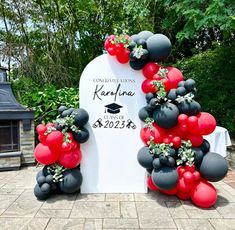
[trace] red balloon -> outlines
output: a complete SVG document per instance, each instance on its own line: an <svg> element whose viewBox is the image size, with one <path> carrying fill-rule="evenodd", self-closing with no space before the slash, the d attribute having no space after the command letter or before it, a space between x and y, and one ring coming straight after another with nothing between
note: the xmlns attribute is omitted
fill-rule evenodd
<svg viewBox="0 0 235 230"><path fill-rule="evenodd" d="M179 191L186 193L189 193L193 187L194 183L190 183L186 182L184 178L183 177L179 179L177 186Z"/></svg>
<svg viewBox="0 0 235 230"><path fill-rule="evenodd" d="M116 36L117 35L110 35L105 41L104 46L107 51L109 47L113 47L116 45L111 43L113 42L111 41L115 41L114 40Z"/></svg>
<svg viewBox="0 0 235 230"><path fill-rule="evenodd" d="M67 152L71 151L72 147L71 143L67 142L63 142L61 146L61 152Z"/></svg>
<svg viewBox="0 0 235 230"><path fill-rule="evenodd" d="M182 177L185 172L186 171L184 166L178 166L177 169L176 169L180 177Z"/></svg>
<svg viewBox="0 0 235 230"><path fill-rule="evenodd" d="M63 133L59 132L61 131L54 130L46 136L46 143L45 141L46 145L47 145L51 148L57 149L61 148L61 147L63 140L64 136Z"/></svg>
<svg viewBox="0 0 235 230"><path fill-rule="evenodd" d="M116 59L117 59L119 63L124 64L128 62L129 62L129 57L130 51L126 49L125 48L122 52L118 53L117 54Z"/></svg>
<svg viewBox="0 0 235 230"><path fill-rule="evenodd" d="M119 54L124 52L125 48L123 43L119 43L115 45L116 55L120 55Z"/></svg>
<svg viewBox="0 0 235 230"><path fill-rule="evenodd" d="M187 139L191 141L193 147L197 147L201 145L203 142L203 137L200 135L188 134L187 137Z"/></svg>
<svg viewBox="0 0 235 230"><path fill-rule="evenodd" d="M210 114L205 112L202 112L197 115L198 119L198 124L199 128L201 131L201 135L207 135L211 133L215 130L216 126L216 121L214 117Z"/></svg>
<svg viewBox="0 0 235 230"><path fill-rule="evenodd" d="M107 51L111 56L115 56L116 54L116 52L115 47L109 47L108 49L107 47Z"/></svg>
<svg viewBox="0 0 235 230"><path fill-rule="evenodd" d="M162 77L158 74L154 74L152 78L153 80L157 80L158 81L162 80Z"/></svg>
<svg viewBox="0 0 235 230"><path fill-rule="evenodd" d="M38 135L38 139L41 143L45 144L46 142L46 137L43 133L42 135Z"/></svg>
<svg viewBox="0 0 235 230"><path fill-rule="evenodd" d="M147 79L145 80L144 80L141 87L143 92L146 94L150 92L152 93L156 93L157 91L156 86L153 85L153 81L148 79Z"/></svg>
<svg viewBox="0 0 235 230"><path fill-rule="evenodd" d="M190 116L189 118L188 116L187 122L187 126L189 130L193 130L198 128L198 118L195 116Z"/></svg>
<svg viewBox="0 0 235 230"><path fill-rule="evenodd" d="M45 125L41 124L39 124L36 128L38 134L42 134L42 135L47 131L47 127Z"/></svg>
<svg viewBox="0 0 235 230"><path fill-rule="evenodd" d="M163 143L168 144L172 143L171 142L171 140L167 137L166 136L163 140Z"/></svg>
<svg viewBox="0 0 235 230"><path fill-rule="evenodd" d="M34 155L36 160L40 163L44 165L49 165L53 163L58 159L59 155L57 152L51 150L48 146L44 145L41 143L39 143L36 147L34 151Z"/></svg>
<svg viewBox="0 0 235 230"><path fill-rule="evenodd" d="M177 136L175 136L172 140L172 141L174 148L178 148L176 149L180 148L181 144L181 138Z"/></svg>
<svg viewBox="0 0 235 230"><path fill-rule="evenodd" d="M52 127L56 126L55 125L54 123L50 122L46 124L46 126L47 128Z"/></svg>
<svg viewBox="0 0 235 230"><path fill-rule="evenodd" d="M159 127L156 124L151 127L153 128L147 127L143 127L140 132L140 136L142 140L146 145L147 143L150 139L150 137L153 137L154 139L154 143L160 143L162 142L165 135L165 133L163 129Z"/></svg>
<svg viewBox="0 0 235 230"><path fill-rule="evenodd" d="M167 69L168 71L167 76L170 82L170 86L171 90L173 88L177 88L179 82L183 80L183 73L182 75L181 71L174 67L168 67Z"/></svg>
<svg viewBox="0 0 235 230"><path fill-rule="evenodd" d="M82 158L82 154L80 150L78 149L74 149L76 150L69 151L71 152L61 153L59 158L58 161L59 164L66 168L73 168L77 167L80 163Z"/></svg>
<svg viewBox="0 0 235 230"><path fill-rule="evenodd" d="M169 190L159 190L160 192L166 195L175 195L178 191L177 187L174 188Z"/></svg>
<svg viewBox="0 0 235 230"><path fill-rule="evenodd" d="M195 182L196 181L200 179L200 173L198 171L194 171L193 174Z"/></svg>
<svg viewBox="0 0 235 230"><path fill-rule="evenodd" d="M147 181L148 188L152 191L156 191L159 190L157 186L153 183L152 178L151 176L148 176Z"/></svg>
<svg viewBox="0 0 235 230"><path fill-rule="evenodd" d="M179 191L178 191L176 195L179 199L183 200L187 200L190 199L190 193L186 193Z"/></svg>
<svg viewBox="0 0 235 230"><path fill-rule="evenodd" d="M195 170L195 165L190 165L192 166L186 165L185 166L185 170L191 172L192 174Z"/></svg>
<svg viewBox="0 0 235 230"><path fill-rule="evenodd" d="M153 78L153 75L157 73L160 67L159 65L153 62L148 62L150 63L147 63L144 67L142 71L143 74L146 78L151 79Z"/></svg>
<svg viewBox="0 0 235 230"><path fill-rule="evenodd" d="M192 173L188 171L186 171L183 175L183 176L185 183L193 183L194 181L194 177Z"/></svg>
<svg viewBox="0 0 235 230"><path fill-rule="evenodd" d="M185 114L181 114L178 116L178 120L179 124L186 124L187 122L188 116Z"/></svg>
<svg viewBox="0 0 235 230"><path fill-rule="evenodd" d="M191 192L191 198L194 204L195 204L200 207L204 208L208 208L214 205L216 201L217 197L217 194L216 190L213 185L208 182L204 181L199 181L194 187Z"/></svg>

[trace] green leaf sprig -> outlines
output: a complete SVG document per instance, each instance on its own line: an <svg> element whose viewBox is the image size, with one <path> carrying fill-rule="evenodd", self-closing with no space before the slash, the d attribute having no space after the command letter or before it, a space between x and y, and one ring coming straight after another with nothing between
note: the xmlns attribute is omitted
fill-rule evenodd
<svg viewBox="0 0 235 230"><path fill-rule="evenodd" d="M176 163L178 164L176 165L180 165L185 164L191 166L194 164L194 156L195 152L192 149L192 145L191 141L184 141L183 139L181 146L178 151L178 157L181 159L177 159Z"/></svg>

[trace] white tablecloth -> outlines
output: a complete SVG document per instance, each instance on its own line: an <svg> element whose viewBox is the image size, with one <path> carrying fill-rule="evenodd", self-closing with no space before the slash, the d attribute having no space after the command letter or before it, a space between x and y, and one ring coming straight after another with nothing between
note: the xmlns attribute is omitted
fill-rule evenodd
<svg viewBox="0 0 235 230"><path fill-rule="evenodd" d="M215 152L223 156L224 157L226 157L227 153L226 147L231 145L231 141L228 130L222 127L217 126L213 133L212 133L209 135L204 136L204 140L205 138L210 144L210 152Z"/></svg>

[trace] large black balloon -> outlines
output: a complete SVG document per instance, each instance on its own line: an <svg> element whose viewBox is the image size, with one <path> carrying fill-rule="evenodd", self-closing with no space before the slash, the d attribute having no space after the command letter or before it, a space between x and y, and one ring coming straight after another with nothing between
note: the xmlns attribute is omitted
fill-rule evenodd
<svg viewBox="0 0 235 230"><path fill-rule="evenodd" d="M138 33L138 37L139 36L144 39L146 40L153 35L154 35L152 32L148 31L144 30L146 31L142 31Z"/></svg>
<svg viewBox="0 0 235 230"><path fill-rule="evenodd" d="M138 59L134 61L130 61L129 63L131 68L135 70L140 70L145 66L146 62L147 61L142 59Z"/></svg>
<svg viewBox="0 0 235 230"><path fill-rule="evenodd" d="M216 153L211 152L207 152L209 153L205 154L199 166L199 171L202 177L209 181L214 182L216 182L222 180L226 175L228 171L228 164L226 160L220 155Z"/></svg>
<svg viewBox="0 0 235 230"><path fill-rule="evenodd" d="M209 152L210 148L210 143L205 139L203 139L203 143L198 147L203 151L201 152L205 153Z"/></svg>
<svg viewBox="0 0 235 230"><path fill-rule="evenodd" d="M64 177L63 181L59 182L60 189L65 193L73 193L79 191L80 187L82 183L82 176L81 171L75 168L73 169L66 170L63 174L63 178Z"/></svg>
<svg viewBox="0 0 235 230"><path fill-rule="evenodd" d="M45 193L43 192L38 184L36 184L34 188L34 195L40 200L45 200L51 195L49 193Z"/></svg>
<svg viewBox="0 0 235 230"><path fill-rule="evenodd" d="M178 174L176 170L174 168L166 166L164 166L157 170L153 170L152 175L152 179L154 184L159 188L165 190L169 190L175 188L177 184L178 180Z"/></svg>
<svg viewBox="0 0 235 230"><path fill-rule="evenodd" d="M80 127L86 125L86 123L87 123L89 119L89 115L86 110L82 109L83 108L79 108L75 110L72 113L73 116L74 114L75 124L75 125Z"/></svg>
<svg viewBox="0 0 235 230"><path fill-rule="evenodd" d="M164 60L170 55L171 51L171 43L169 39L164 35L162 34L155 34L147 39L146 44L147 42L147 48L149 52L149 58L150 60L155 62L158 61L162 61Z"/></svg>
<svg viewBox="0 0 235 230"><path fill-rule="evenodd" d="M73 132L74 139L79 143L83 143L87 141L89 138L89 134L88 130L83 127L84 128L80 128L79 132Z"/></svg>
<svg viewBox="0 0 235 230"><path fill-rule="evenodd" d="M192 148L192 149L194 152L194 161L195 163L199 163L203 158L203 154L204 155L201 149L199 148Z"/></svg>
<svg viewBox="0 0 235 230"><path fill-rule="evenodd" d="M149 149L149 148L145 146L143 147L139 150L139 151L137 155L137 159L140 165L145 168L147 169L151 169L153 167L152 163L153 165L153 160L154 160L152 155L150 154Z"/></svg>
<svg viewBox="0 0 235 230"><path fill-rule="evenodd" d="M40 176L44 176L43 173L43 171L41 170L37 173L36 178L36 179Z"/></svg>
<svg viewBox="0 0 235 230"><path fill-rule="evenodd" d="M193 116L198 114L201 110L201 107L199 103L193 100L191 102L185 101L181 102L178 106L179 109L181 113L185 114L189 116Z"/></svg>
<svg viewBox="0 0 235 230"><path fill-rule="evenodd" d="M161 105L157 108L154 110L153 117L154 120L157 124L158 125L163 128L171 128L175 126L177 124L178 120L179 111L176 105L168 102Z"/></svg>
<svg viewBox="0 0 235 230"><path fill-rule="evenodd" d="M145 118L152 117L153 113L152 115L152 111L151 113L148 109L145 108L147 107L142 107L144 108L141 108L138 114L138 115L140 119L140 120L144 121L147 119Z"/></svg>

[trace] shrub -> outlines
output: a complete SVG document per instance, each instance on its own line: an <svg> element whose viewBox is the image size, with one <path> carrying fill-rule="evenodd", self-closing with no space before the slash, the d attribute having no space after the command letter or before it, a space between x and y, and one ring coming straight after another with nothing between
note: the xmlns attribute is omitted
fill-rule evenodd
<svg viewBox="0 0 235 230"><path fill-rule="evenodd" d="M186 79L187 78L191 78L195 79L197 83L198 93L198 99L196 99L200 102L203 111L206 111L214 115L217 120L217 125L219 125L227 128L230 132L235 133L235 76L235 68L234 70L235 62L235 50L234 46L228 46L224 44L212 50L209 50L205 52L195 55L190 58L181 60L176 63L176 66L181 69Z"/></svg>
<svg viewBox="0 0 235 230"><path fill-rule="evenodd" d="M63 104L69 107L73 107L77 108L79 106L79 102L78 89L76 88L71 88L65 87L60 89L56 89L54 85L47 86L43 89L39 89L33 82L28 82L28 80L22 79L17 82L13 83L13 87L15 94L21 104L31 109L35 110L35 120L36 124L42 122L46 122L54 120L56 118L57 112L58 107ZM29 85L25 85L27 82ZM27 87L30 85L30 88ZM28 88L28 90L25 89Z"/></svg>

